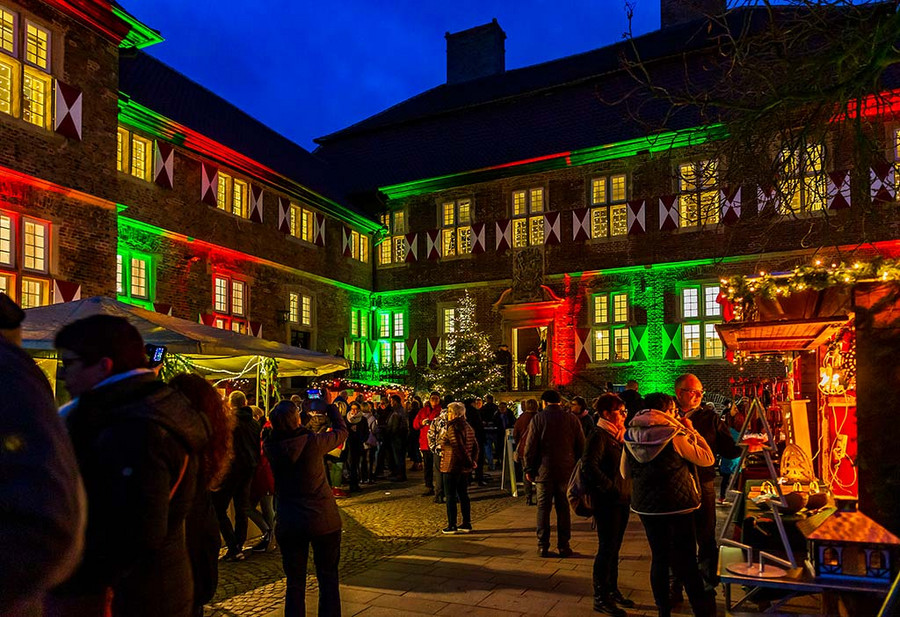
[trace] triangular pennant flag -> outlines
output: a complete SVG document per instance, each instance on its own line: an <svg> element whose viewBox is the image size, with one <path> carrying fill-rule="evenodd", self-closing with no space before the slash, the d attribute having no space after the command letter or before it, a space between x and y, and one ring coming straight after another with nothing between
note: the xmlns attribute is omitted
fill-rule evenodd
<svg viewBox="0 0 900 617"><path fill-rule="evenodd" d="M896 201L897 193L897 183L898 177L897 170L894 164L890 163L875 165L870 169L870 194L874 203L891 203Z"/></svg>
<svg viewBox="0 0 900 617"><path fill-rule="evenodd" d="M408 263L416 262L418 258L418 234L414 232L405 234L406 246L405 262Z"/></svg>
<svg viewBox="0 0 900 617"><path fill-rule="evenodd" d="M575 328L576 341L575 350L575 362L576 366L583 366L587 364L591 361L591 328Z"/></svg>
<svg viewBox="0 0 900 617"><path fill-rule="evenodd" d="M82 116L83 98L82 91L56 79L55 90L55 105L56 111L54 125L54 131L68 138L82 140Z"/></svg>
<svg viewBox="0 0 900 617"><path fill-rule="evenodd" d="M679 229L679 211L678 213L679 197L676 195L667 195L659 198L659 227L661 231L672 231Z"/></svg>
<svg viewBox="0 0 900 617"><path fill-rule="evenodd" d="M200 322L204 325L213 327L215 326L216 316L213 314L200 314L199 318Z"/></svg>
<svg viewBox="0 0 900 617"><path fill-rule="evenodd" d="M81 299L81 285L79 284L58 280L54 280L53 297L53 304L75 301Z"/></svg>
<svg viewBox="0 0 900 617"><path fill-rule="evenodd" d="M418 342L416 339L412 339L406 342L406 366L411 367L416 366L418 361L418 355L417 346Z"/></svg>
<svg viewBox="0 0 900 617"><path fill-rule="evenodd" d="M173 308L171 304L161 303L154 303L153 306L155 312L167 315L172 317Z"/></svg>
<svg viewBox="0 0 900 617"><path fill-rule="evenodd" d="M250 196L250 206L249 219L254 222L259 223L263 223L263 187L256 185L251 185Z"/></svg>
<svg viewBox="0 0 900 617"><path fill-rule="evenodd" d="M828 177L826 191L826 203L829 210L849 209L851 203L850 176L849 170L841 170L828 173Z"/></svg>
<svg viewBox="0 0 900 617"><path fill-rule="evenodd" d="M642 234L646 232L646 202L643 200L634 200L627 203L627 226L629 235Z"/></svg>
<svg viewBox="0 0 900 617"><path fill-rule="evenodd" d="M324 214L316 212L315 214L314 229L314 244L323 247L325 246L325 222L326 218Z"/></svg>
<svg viewBox="0 0 900 617"><path fill-rule="evenodd" d="M249 321L248 323L249 333L250 335L258 338L262 338L262 323L260 322Z"/></svg>
<svg viewBox="0 0 900 617"><path fill-rule="evenodd" d="M289 234L291 233L290 224L290 201L282 197L278 197L278 228L282 233Z"/></svg>
<svg viewBox="0 0 900 617"><path fill-rule="evenodd" d="M474 223L471 227L471 236L472 238L471 253L478 254L485 252L486 246L486 227L485 223Z"/></svg>
<svg viewBox="0 0 900 617"><path fill-rule="evenodd" d="M582 242L590 239L590 228L589 224L590 220L590 208L581 208L573 211L573 241Z"/></svg>
<svg viewBox="0 0 900 617"><path fill-rule="evenodd" d="M781 208L779 195L775 187L769 186L759 186L757 189L757 198L758 210L761 214L766 208L774 208L776 213L780 213Z"/></svg>
<svg viewBox="0 0 900 617"><path fill-rule="evenodd" d="M511 248L511 227L509 219L504 219L496 222L496 250L498 253L502 253Z"/></svg>
<svg viewBox="0 0 900 617"><path fill-rule="evenodd" d="M544 241L545 245L559 244L561 239L560 228L560 213L557 211L553 211L544 213Z"/></svg>
<svg viewBox="0 0 900 617"><path fill-rule="evenodd" d="M732 189L725 187L720 191L721 215L722 222L727 225L735 224L740 221L742 204L741 203L741 188L739 185L736 189Z"/></svg>
<svg viewBox="0 0 900 617"><path fill-rule="evenodd" d="M157 140L154 155L154 173L153 178L155 183L164 188L171 189L174 185L174 150L173 146L163 141Z"/></svg>
<svg viewBox="0 0 900 617"><path fill-rule="evenodd" d="M341 251L343 256L348 257L352 256L352 229L346 226L342 226L342 240Z"/></svg>
<svg viewBox="0 0 900 617"><path fill-rule="evenodd" d="M218 169L214 166L201 162L201 202L214 207L218 207L217 193L218 195Z"/></svg>
<svg viewBox="0 0 900 617"><path fill-rule="evenodd" d="M428 230L426 233L426 253L427 259L432 260L439 259L441 255L440 230Z"/></svg>

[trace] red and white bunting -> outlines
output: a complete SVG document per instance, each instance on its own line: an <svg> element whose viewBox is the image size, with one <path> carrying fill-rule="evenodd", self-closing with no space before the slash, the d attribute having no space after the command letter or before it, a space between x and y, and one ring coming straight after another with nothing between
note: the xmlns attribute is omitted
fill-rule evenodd
<svg viewBox="0 0 900 617"><path fill-rule="evenodd" d="M251 185L250 196L250 207L249 218L252 222L261 223L263 222L263 187L256 185Z"/></svg>
<svg viewBox="0 0 900 617"><path fill-rule="evenodd" d="M851 203L850 170L840 170L827 173L828 177L826 189L826 205L828 210L837 210L850 208Z"/></svg>
<svg viewBox="0 0 900 617"><path fill-rule="evenodd" d="M884 164L874 165L870 170L870 195L874 203L892 203L896 201L897 195L898 174L896 166L890 162Z"/></svg>
<svg viewBox="0 0 900 617"><path fill-rule="evenodd" d="M153 179L156 184L164 188L171 189L174 185L174 150L173 146L163 141L157 140L154 155L154 162Z"/></svg>
<svg viewBox="0 0 900 617"><path fill-rule="evenodd" d="M427 259L432 260L439 259L441 256L440 230L428 230L426 233L426 253Z"/></svg>
<svg viewBox="0 0 900 617"><path fill-rule="evenodd" d="M352 245L351 241L352 235L352 229L346 226L342 226L342 238L341 251L343 256L348 257L352 256Z"/></svg>
<svg viewBox="0 0 900 617"><path fill-rule="evenodd" d="M215 327L216 315L211 313L207 314L199 314L199 322L204 325L212 327Z"/></svg>
<svg viewBox="0 0 900 617"><path fill-rule="evenodd" d="M511 248L511 223L509 219L504 219L496 222L496 251L499 253L503 253Z"/></svg>
<svg viewBox="0 0 900 617"><path fill-rule="evenodd" d="M575 328L576 341L575 350L575 360L576 366L583 366L591 361L591 328Z"/></svg>
<svg viewBox="0 0 900 617"><path fill-rule="evenodd" d="M721 220L724 224L729 225L734 224L740 221L742 204L741 203L741 187L739 186L735 189L725 186L720 192L721 214Z"/></svg>
<svg viewBox="0 0 900 617"><path fill-rule="evenodd" d="M278 230L288 235L291 232L290 227L290 203L288 199L279 196L278 201Z"/></svg>
<svg viewBox="0 0 900 617"><path fill-rule="evenodd" d="M560 223L560 213L557 211L553 211L544 213L544 244L546 245L559 244L561 240Z"/></svg>
<svg viewBox="0 0 900 617"><path fill-rule="evenodd" d="M405 348L406 362L406 366L411 367L416 366L418 361L418 354L417 347L418 341L415 339L411 339L406 341Z"/></svg>
<svg viewBox="0 0 900 617"><path fill-rule="evenodd" d="M485 223L474 223L471 227L472 240L471 247L471 254L480 254L485 252L486 248L486 227Z"/></svg>
<svg viewBox="0 0 900 617"><path fill-rule="evenodd" d="M442 338L440 337L427 337L427 348L426 361L428 366L435 366L437 363L437 357L441 350Z"/></svg>
<svg viewBox="0 0 900 617"><path fill-rule="evenodd" d="M418 234L414 232L405 234L406 246L406 251L404 261L407 263L417 262L418 258Z"/></svg>
<svg viewBox="0 0 900 617"><path fill-rule="evenodd" d="M581 208L573 211L573 241L580 242L587 241L590 237L590 212L589 208Z"/></svg>
<svg viewBox="0 0 900 617"><path fill-rule="evenodd" d="M218 180L218 171L217 167L201 162L201 202L217 208Z"/></svg>
<svg viewBox="0 0 900 617"><path fill-rule="evenodd" d="M53 293L53 302L54 304L81 300L81 286L80 284L68 282L60 280L54 280Z"/></svg>
<svg viewBox="0 0 900 617"><path fill-rule="evenodd" d="M262 338L262 322L248 321L248 333L252 336L259 338Z"/></svg>
<svg viewBox="0 0 900 617"><path fill-rule="evenodd" d="M167 315L168 316L172 316L173 308L171 304L161 303L154 303L153 306L155 312Z"/></svg>
<svg viewBox="0 0 900 617"><path fill-rule="evenodd" d="M627 203L627 227L629 235L642 234L646 232L646 202L643 200L634 200Z"/></svg>
<svg viewBox="0 0 900 617"><path fill-rule="evenodd" d="M766 208L773 208L776 213L780 213L780 198L777 189L774 187L769 187L759 186L757 189L757 198L758 210L761 214Z"/></svg>
<svg viewBox="0 0 900 617"><path fill-rule="evenodd" d="M82 140L82 122L83 94L79 89L56 80L55 89L55 107L56 111L54 123L54 131L68 138Z"/></svg>
<svg viewBox="0 0 900 617"><path fill-rule="evenodd" d="M323 247L325 246L325 227L326 217L324 214L316 212L314 222L314 244Z"/></svg>
<svg viewBox="0 0 900 617"><path fill-rule="evenodd" d="M678 209L679 203L679 199L677 195L667 195L659 198L659 229L662 231L672 231L679 229L679 214Z"/></svg>

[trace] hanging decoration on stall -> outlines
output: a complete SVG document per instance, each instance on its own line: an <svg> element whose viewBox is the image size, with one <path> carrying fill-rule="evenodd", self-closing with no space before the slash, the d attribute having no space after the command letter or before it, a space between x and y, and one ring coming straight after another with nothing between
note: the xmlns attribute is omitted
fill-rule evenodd
<svg viewBox="0 0 900 617"><path fill-rule="evenodd" d="M385 396L389 393L399 392L408 394L413 392L413 387L390 383L374 384L357 381L349 379L337 378L332 379L324 378L312 381L309 388L322 390L337 391L352 390L359 394L362 394L365 399L370 400L373 395L378 395Z"/></svg>
<svg viewBox="0 0 900 617"><path fill-rule="evenodd" d="M761 272L757 276L749 277L739 275L721 279L722 289L725 299L733 302L750 303L757 297L772 299L806 289L821 290L832 287L853 285L861 281L869 281L900 282L900 260L879 258L869 262L857 261L851 264L834 262L827 264L821 260L817 260L811 265L797 267L790 273L776 274Z"/></svg>
<svg viewBox="0 0 900 617"><path fill-rule="evenodd" d="M856 387L856 360L855 327L854 320L850 321L842 327L826 345L821 362L819 388L825 395L835 395L854 394Z"/></svg>

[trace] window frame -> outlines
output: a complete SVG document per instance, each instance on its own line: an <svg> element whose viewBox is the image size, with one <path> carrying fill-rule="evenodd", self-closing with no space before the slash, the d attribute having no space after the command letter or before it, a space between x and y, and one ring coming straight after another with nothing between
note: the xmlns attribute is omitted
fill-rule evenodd
<svg viewBox="0 0 900 617"><path fill-rule="evenodd" d="M715 301L720 291L720 284L715 282L699 282L682 285L678 290L679 308L679 315L682 325L681 340L683 360L698 361L725 360L725 355L724 345L714 329L715 325L723 322L721 306ZM688 328L697 330L696 339L692 336L690 340L696 340L698 353L689 357ZM686 295L687 291L696 292L696 310L687 310ZM710 344L714 345L714 352L710 353Z"/></svg>
<svg viewBox="0 0 900 617"><path fill-rule="evenodd" d="M606 240L625 237L628 233L627 224L627 206L630 186L628 172L595 175L590 177L588 185L589 221L589 235L592 240ZM623 178L622 198L614 198L613 181L618 178ZM621 233L613 233L614 209L617 211L616 215L624 217ZM595 222L601 214L605 214L605 234L599 234ZM603 181L604 193L602 200L598 200L595 186L599 181Z"/></svg>
<svg viewBox="0 0 900 617"><path fill-rule="evenodd" d="M379 220L386 232L375 246L377 250L377 266L382 267L388 267L405 265L405 255L408 248L406 237L409 221L407 208L400 208L382 214Z"/></svg>
<svg viewBox="0 0 900 617"><path fill-rule="evenodd" d="M720 193L721 161L715 157L701 159L692 159L677 164L676 176L678 223L679 229L688 229L693 230L718 225L721 221ZM696 217L692 221L687 212L688 202L693 202L696 213ZM690 177L686 173L685 169L690 169ZM714 170L712 174L707 173L710 169Z"/></svg>
<svg viewBox="0 0 900 617"><path fill-rule="evenodd" d="M216 320L222 320L224 325L223 329L245 333L250 319L250 293L251 285L248 279L225 272L213 272L212 276L211 297L212 314ZM219 296L216 282L220 280L225 281L224 290L226 294L224 301L224 309L220 309L218 302ZM236 313L234 305L234 291L236 283L242 287L241 300L241 310ZM235 324L239 324L239 329L235 330Z"/></svg>
<svg viewBox="0 0 900 617"><path fill-rule="evenodd" d="M546 188L542 185L516 189L510 193L510 218L512 227L511 234L511 248L516 249L526 248L530 246L544 246L544 217L547 211L547 201ZM521 211L517 212L517 198L518 195L523 195ZM540 194L540 207L536 209L534 196Z"/></svg>
<svg viewBox="0 0 900 617"><path fill-rule="evenodd" d="M54 259L55 231L53 222L9 210L0 210L0 218L7 220L8 224L5 228L8 232L9 237L2 241L7 247L8 261L0 262L0 275L4 280L11 298L21 305L25 289L24 285L29 282L38 282L41 286L41 304L35 306L48 305L52 291L51 278L55 269ZM26 227L30 223L42 230L43 245L40 259L42 263L40 267L26 267L27 260L26 256L27 248L25 244L27 238Z"/></svg>
<svg viewBox="0 0 900 617"><path fill-rule="evenodd" d="M441 247L441 259L449 259L466 258L472 254L473 237L471 228L474 216L474 197L463 197L455 199L442 199L437 202L437 210ZM461 213L464 207L467 212L464 222ZM448 219L448 206L451 215Z"/></svg>
<svg viewBox="0 0 900 617"><path fill-rule="evenodd" d="M250 182L220 169L217 175L216 198L216 209L220 211L244 220L249 220L249 200ZM243 186L240 215L234 211L234 202L236 185Z"/></svg>
<svg viewBox="0 0 900 617"><path fill-rule="evenodd" d="M776 162L780 174L777 183L778 205L776 213L782 216L813 216L823 214L827 207L827 193L828 177L827 172L828 150L826 143L817 143L810 145L805 139L801 139L799 144L795 147L783 144L777 149ZM808 171L808 163L809 153L815 149L819 150L819 168ZM796 169L785 170L787 165L785 161L786 152L791 157L797 157ZM786 189L787 183L796 183L796 189ZM810 187L818 182L819 187ZM791 203L787 203L789 196Z"/></svg>
<svg viewBox="0 0 900 617"><path fill-rule="evenodd" d="M48 131L52 130L55 115L54 94L55 79L54 75L62 66L61 59L56 56L63 52L62 37L52 25L36 18L30 13L22 10L15 10L6 4L0 4L0 10L11 16L10 33L12 49L6 49L0 40L0 60L9 71L9 101L3 100L4 105L8 102L8 111L0 111L1 113ZM31 59L31 48L29 44L29 32L31 28L45 35L46 56L44 64ZM29 105L30 97L37 91L33 88L27 91L28 83L40 83L40 99ZM36 104L40 109L40 113L35 113Z"/></svg>
<svg viewBox="0 0 900 617"><path fill-rule="evenodd" d="M403 362L396 362L395 352L398 344L402 344L405 358L405 345L407 337L408 327L406 316L406 311L399 309L387 308L376 311L376 317L377 337L379 353L378 366L401 366ZM389 355L389 362L385 362L384 352L386 344Z"/></svg>
<svg viewBox="0 0 900 617"><path fill-rule="evenodd" d="M617 364L631 361L632 353L630 335L630 327L632 315L631 298L629 292L622 290L610 290L592 294L590 303L591 347L591 356L594 363L603 364ZM617 342L624 340L625 354L624 358L619 357ZM620 299L624 302L624 307L620 306Z"/></svg>

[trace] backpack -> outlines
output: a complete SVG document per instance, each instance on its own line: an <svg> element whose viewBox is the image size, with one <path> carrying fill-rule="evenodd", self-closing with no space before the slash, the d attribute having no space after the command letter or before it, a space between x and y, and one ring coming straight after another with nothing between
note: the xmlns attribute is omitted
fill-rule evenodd
<svg viewBox="0 0 900 617"><path fill-rule="evenodd" d="M583 469L582 460L579 460L575 466L569 480L566 493L567 499L572 510L576 515L584 517L590 517L594 514L585 474Z"/></svg>

